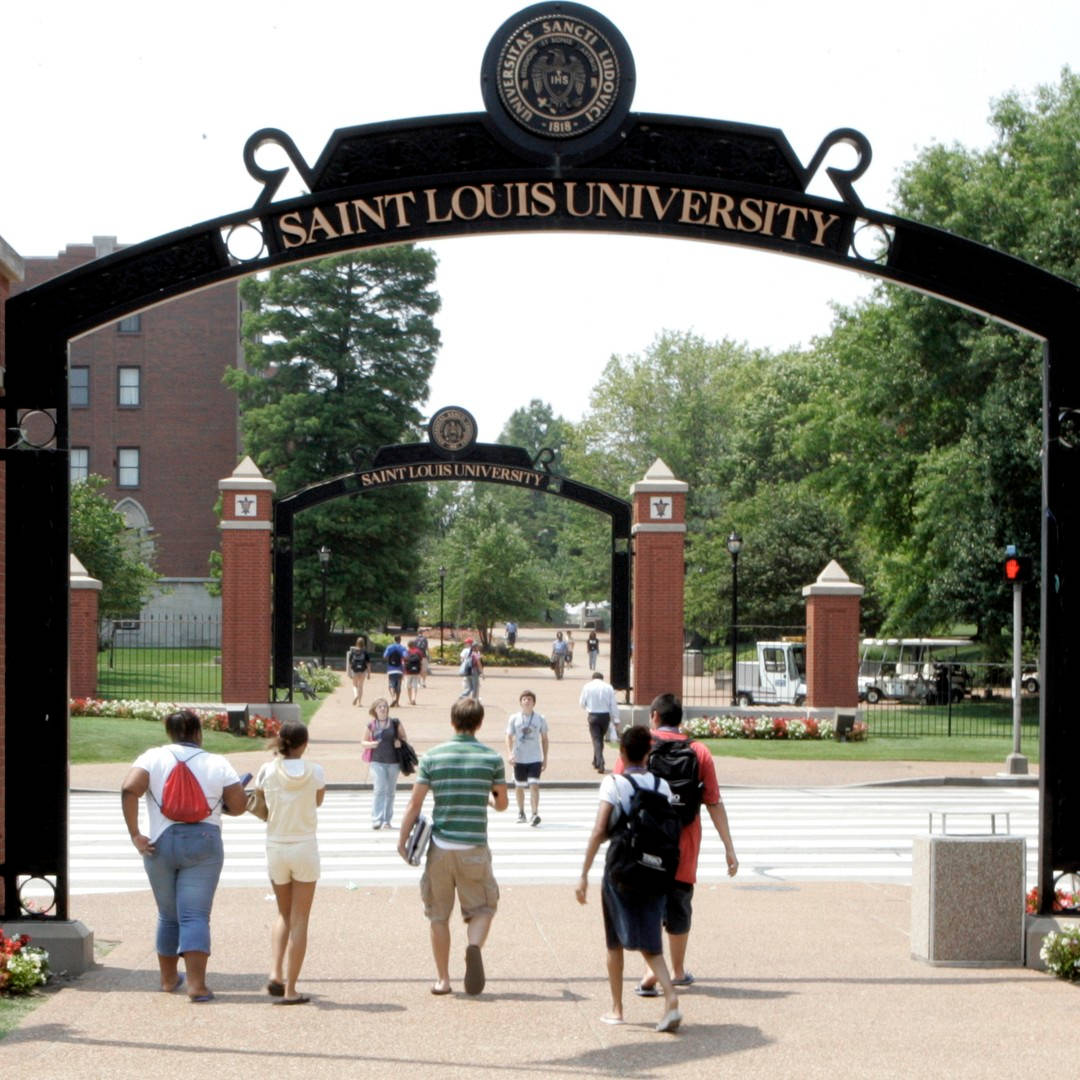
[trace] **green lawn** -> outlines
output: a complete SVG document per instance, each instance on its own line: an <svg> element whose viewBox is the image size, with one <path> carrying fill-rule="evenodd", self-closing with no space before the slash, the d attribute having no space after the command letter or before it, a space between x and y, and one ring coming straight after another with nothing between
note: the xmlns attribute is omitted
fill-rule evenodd
<svg viewBox="0 0 1080 1080"><path fill-rule="evenodd" d="M0 1041L4 1038L7 1034L17 1028L26 1016L45 1000L45 996L41 994L31 994L31 995L11 997L5 996L0 996Z"/></svg>
<svg viewBox="0 0 1080 1080"><path fill-rule="evenodd" d="M902 761L983 762L1002 762L1012 751L1012 738L950 736L898 737L873 737L861 742L840 742L833 740L792 740L702 739L714 755L766 760ZM1024 731L1020 750L1033 764L1038 763L1039 746L1037 733Z"/></svg>
<svg viewBox="0 0 1080 1080"><path fill-rule="evenodd" d="M162 722L110 717L72 717L70 723L69 759L72 764L119 762L130 762L145 750L166 742ZM224 754L263 749L267 741L212 731L204 731L203 744L208 751ZM321 699L300 701L301 719L308 724L322 703Z"/></svg>
<svg viewBox="0 0 1080 1080"><path fill-rule="evenodd" d="M107 649L98 655L98 695L112 699L145 700L216 701L221 699L220 648L138 648L118 647L113 650Z"/></svg>

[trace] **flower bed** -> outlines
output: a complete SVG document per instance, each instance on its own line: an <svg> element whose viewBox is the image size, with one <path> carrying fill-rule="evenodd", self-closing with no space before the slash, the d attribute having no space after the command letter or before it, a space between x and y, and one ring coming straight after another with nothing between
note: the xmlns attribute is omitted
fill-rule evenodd
<svg viewBox="0 0 1080 1080"><path fill-rule="evenodd" d="M835 735L835 726L832 720L809 717L795 717L743 716L725 714L717 716L694 718L684 721L680 730L694 738L728 738L804 740L811 739L829 739ZM856 722L848 737L848 741L865 741L869 735L866 722Z"/></svg>
<svg viewBox="0 0 1080 1080"><path fill-rule="evenodd" d="M1072 893L1062 889L1056 889L1052 911L1059 912L1080 909L1080 893ZM1039 905L1039 890L1037 886L1031 889L1026 897L1026 913L1031 914L1037 914Z"/></svg>
<svg viewBox="0 0 1080 1080"><path fill-rule="evenodd" d="M161 722L171 713L182 707L174 703L118 700L114 701L81 698L70 700L70 716L131 718ZM235 734L252 738L264 738L276 736L280 730L280 722L275 718L253 714L248 717L246 729ZM207 709L193 708L206 730L230 733L229 718L226 712Z"/></svg>
<svg viewBox="0 0 1080 1080"><path fill-rule="evenodd" d="M17 995L30 993L38 986L45 984L49 976L48 954L44 949L30 945L30 937L24 934L13 938L7 937L0 928L0 994Z"/></svg>

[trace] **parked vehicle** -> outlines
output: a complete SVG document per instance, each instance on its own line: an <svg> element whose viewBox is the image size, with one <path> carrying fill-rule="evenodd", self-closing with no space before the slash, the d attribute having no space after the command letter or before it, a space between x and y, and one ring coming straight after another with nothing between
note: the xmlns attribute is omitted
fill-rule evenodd
<svg viewBox="0 0 1080 1080"><path fill-rule="evenodd" d="M971 675L967 668L957 660L957 650L974 644L969 638L867 638L863 640L858 679L859 698L872 705L886 699L925 704L931 704L962 700L971 690Z"/></svg>
<svg viewBox="0 0 1080 1080"><path fill-rule="evenodd" d="M806 645L801 642L757 642L756 647L756 660L738 661L735 698L738 705L747 706L759 704L789 704L802 705L806 698Z"/></svg>
<svg viewBox="0 0 1080 1080"><path fill-rule="evenodd" d="M1038 669L1023 672L1021 679L1021 685L1023 690L1031 694L1038 694L1040 686L1040 678Z"/></svg>

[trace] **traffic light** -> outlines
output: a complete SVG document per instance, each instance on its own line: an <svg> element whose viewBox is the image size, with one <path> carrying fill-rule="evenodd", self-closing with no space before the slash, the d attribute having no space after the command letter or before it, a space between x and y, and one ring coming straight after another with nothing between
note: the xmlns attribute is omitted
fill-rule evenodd
<svg viewBox="0 0 1080 1080"><path fill-rule="evenodd" d="M1022 556L1012 551L1007 553L1003 563L1003 575L1006 582L1014 584L1021 584L1029 580L1031 575L1031 559L1027 556Z"/></svg>

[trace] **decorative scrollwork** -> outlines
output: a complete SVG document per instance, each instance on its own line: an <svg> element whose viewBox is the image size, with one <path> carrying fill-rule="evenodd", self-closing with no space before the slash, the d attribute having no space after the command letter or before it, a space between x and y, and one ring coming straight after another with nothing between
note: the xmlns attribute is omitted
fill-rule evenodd
<svg viewBox="0 0 1080 1080"><path fill-rule="evenodd" d="M57 882L55 878L36 875L26 875L17 877L16 885L19 907L22 914L32 917L46 916L55 912L57 899Z"/></svg>
<svg viewBox="0 0 1080 1080"><path fill-rule="evenodd" d="M869 141L862 133L850 128L839 128L828 134L822 142L806 170L805 181L807 186L822 164L829 150L838 145L848 145L858 152L858 161L852 169L842 169L832 166L826 167L826 172L844 201L862 209L863 203L854 190L854 182L863 175L871 162L872 150Z"/></svg>
<svg viewBox="0 0 1080 1080"><path fill-rule="evenodd" d="M541 469L546 473L551 474L550 466L554 462L556 455L554 449L545 447L539 450L533 461L533 467L537 469Z"/></svg>
<svg viewBox="0 0 1080 1080"><path fill-rule="evenodd" d="M266 128L261 129L250 136L245 145L243 155L246 168L252 177L263 184L263 189L253 206L253 211L260 211L271 203L282 182L289 171L288 167L265 169L256 163L256 154L261 147L268 144L278 145L284 150L310 191L313 180L313 172L289 135L279 129Z"/></svg>

